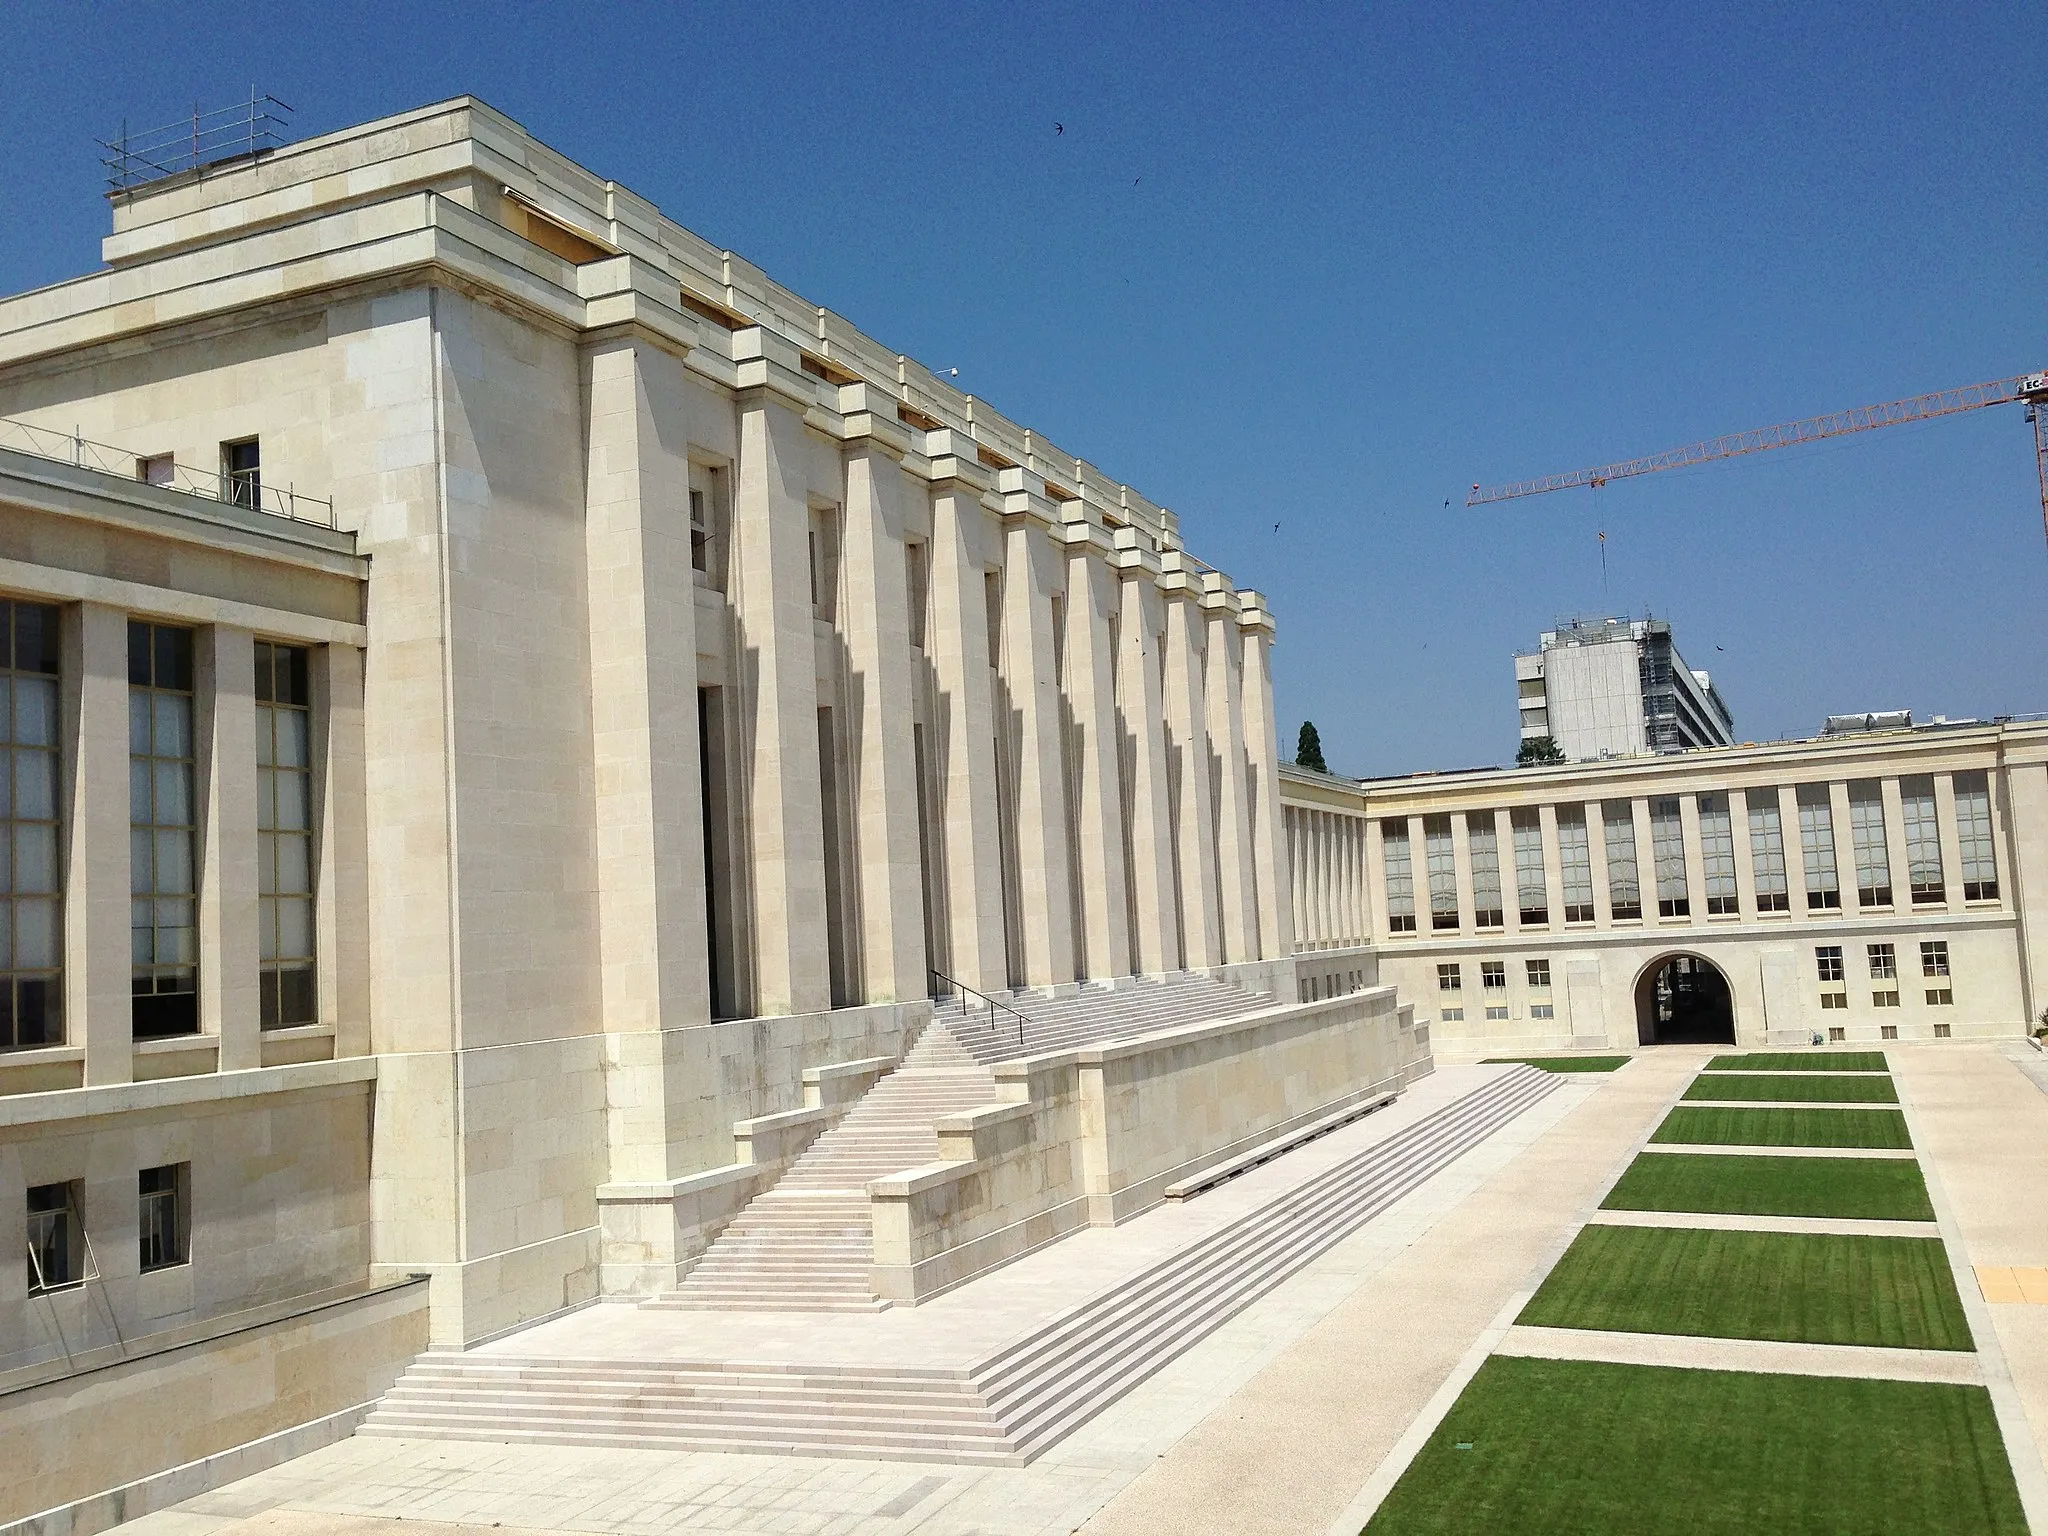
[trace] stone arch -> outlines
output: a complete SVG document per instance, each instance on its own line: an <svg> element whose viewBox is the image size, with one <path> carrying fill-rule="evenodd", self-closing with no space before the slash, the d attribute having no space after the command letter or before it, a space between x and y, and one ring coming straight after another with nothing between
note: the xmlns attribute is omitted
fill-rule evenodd
<svg viewBox="0 0 2048 1536"><path fill-rule="evenodd" d="M1726 974L1715 963L1692 951L1674 951L1660 955L1640 970L1634 989L1639 1043L1736 1043L1733 991Z"/></svg>

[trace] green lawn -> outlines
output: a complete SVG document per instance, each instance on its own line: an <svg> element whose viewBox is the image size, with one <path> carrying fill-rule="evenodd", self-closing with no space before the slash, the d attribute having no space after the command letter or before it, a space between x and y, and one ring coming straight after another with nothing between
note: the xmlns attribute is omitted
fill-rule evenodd
<svg viewBox="0 0 2048 1536"><path fill-rule="evenodd" d="M1940 1239L1594 1226L1583 1229L1517 1319L1523 1325L1919 1349L1970 1350L1972 1341Z"/></svg>
<svg viewBox="0 0 2048 1536"><path fill-rule="evenodd" d="M1910 1160L1646 1153L1636 1158L1603 1203L1609 1209L1894 1220L1934 1220L1934 1216L1919 1166Z"/></svg>
<svg viewBox="0 0 2048 1536"><path fill-rule="evenodd" d="M1561 1073L1610 1072L1626 1065L1632 1058L1625 1055L1601 1056L1524 1056L1500 1058L1488 1058L1481 1064L1527 1064L1547 1071Z"/></svg>
<svg viewBox="0 0 2048 1536"><path fill-rule="evenodd" d="M1460 1536L1494 1532L1528 1536L1638 1536L1642 1533L1682 1533L1686 1536L1812 1536L1885 1531L1892 1536L2023 1536L2027 1528L1987 1391L1980 1387L1726 1372L1494 1357L1484 1364L1366 1527L1371 1536Z"/></svg>
<svg viewBox="0 0 2048 1536"><path fill-rule="evenodd" d="M1810 1074L1702 1073L1683 1095L1687 1100L1759 1100L1855 1103L1898 1103L1896 1092L1889 1075L1826 1076Z"/></svg>
<svg viewBox="0 0 2048 1536"><path fill-rule="evenodd" d="M1650 1139L1661 1144L1764 1146L1790 1146L1910 1149L1911 1142L1902 1113L1894 1109L1725 1108L1682 1106L1673 1109Z"/></svg>
<svg viewBox="0 0 2048 1536"><path fill-rule="evenodd" d="M1882 1051L1844 1052L1809 1051L1803 1052L1782 1051L1723 1055L1713 1058L1707 1066L1709 1071L1748 1071L1883 1072L1888 1068Z"/></svg>

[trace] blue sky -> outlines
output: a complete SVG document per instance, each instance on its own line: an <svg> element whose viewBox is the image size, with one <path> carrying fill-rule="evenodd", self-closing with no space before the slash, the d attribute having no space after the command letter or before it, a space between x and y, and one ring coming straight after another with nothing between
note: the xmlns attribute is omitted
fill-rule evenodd
<svg viewBox="0 0 2048 1536"><path fill-rule="evenodd" d="M93 137L265 89L294 104L306 135L468 91L783 281L1178 511L1194 552L1269 593L1281 618L1278 695L1283 737L1313 717L1334 769L1364 774L1509 761L1516 739L1510 656L1561 613L1652 610L1671 619L1690 662L1713 668L1745 738L1811 733L1826 712L1898 707L1960 715L2048 710L2048 559L2029 433L2016 406L1592 490L1463 511L1466 487L1606 462L1724 432L2048 367L2040 110L2048 97L2048 8L2032 0L1939 6L1504 4L1289 7L637 5L35 5L0 1L10 89L0 95L0 292L89 271L105 227Z"/></svg>

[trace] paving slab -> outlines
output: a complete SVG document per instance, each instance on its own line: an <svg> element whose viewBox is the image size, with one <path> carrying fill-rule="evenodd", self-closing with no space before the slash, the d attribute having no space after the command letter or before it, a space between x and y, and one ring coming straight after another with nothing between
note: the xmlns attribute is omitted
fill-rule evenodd
<svg viewBox="0 0 2048 1536"><path fill-rule="evenodd" d="M1938 1222L1869 1219L1643 1210L1602 1209L1589 1214L1588 1224L1657 1228L1774 1232L1828 1235L1937 1238L1942 1235Z"/></svg>
<svg viewBox="0 0 2048 1536"><path fill-rule="evenodd" d="M1674 1153L1709 1155L1866 1158L1912 1160L1917 1156L1914 1149L1721 1144L1649 1143L1642 1150L1651 1154Z"/></svg>
<svg viewBox="0 0 2048 1536"><path fill-rule="evenodd" d="M1981 1359L1974 1353L1717 1338L1544 1327L1517 1326L1509 1328L1493 1353L1525 1357L1700 1369L1982 1385L1985 1379Z"/></svg>

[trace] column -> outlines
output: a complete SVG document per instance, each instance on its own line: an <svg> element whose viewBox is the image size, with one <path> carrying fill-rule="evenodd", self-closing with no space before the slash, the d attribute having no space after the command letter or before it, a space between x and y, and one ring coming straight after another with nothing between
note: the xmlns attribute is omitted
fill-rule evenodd
<svg viewBox="0 0 2048 1536"><path fill-rule="evenodd" d="M1387 914L1387 903L1382 835L1376 820L1369 817L1363 823L1362 851L1366 885L1367 923L1362 935L1365 941L1384 940L1389 936L1383 925Z"/></svg>
<svg viewBox="0 0 2048 1536"><path fill-rule="evenodd" d="M1755 878L1754 852L1750 841L1748 815L1750 796L1765 795L1776 797L1776 789L1753 788L1743 791L1728 792L1729 812L1734 843L1738 910L1747 920L1759 916Z"/></svg>
<svg viewBox="0 0 2048 1536"><path fill-rule="evenodd" d="M1120 698L1124 732L1131 745L1129 804L1134 904L1137 912L1138 970L1149 975L1181 968L1168 801L1163 658L1164 601L1148 563L1136 560L1124 566L1121 584L1120 648L1122 652Z"/></svg>
<svg viewBox="0 0 2048 1536"><path fill-rule="evenodd" d="M916 778L913 675L908 622L908 570L905 539L909 490L896 457L875 439L848 451L842 557L846 609L841 627L849 662L848 710L854 741L849 743L856 774L855 803L866 1000L871 1003L911 1000L928 995Z"/></svg>
<svg viewBox="0 0 2048 1536"><path fill-rule="evenodd" d="M1476 891L1470 845L1470 831L1467 813L1453 810L1449 817L1451 833L1459 925L1458 934L1476 933Z"/></svg>
<svg viewBox="0 0 2048 1536"><path fill-rule="evenodd" d="M310 678L317 828L315 912L319 1019L336 1027L336 1057L369 1054L368 850L364 723L363 652L347 644L331 644L316 651Z"/></svg>
<svg viewBox="0 0 2048 1536"><path fill-rule="evenodd" d="M1605 930L1613 927L1612 894L1609 886L1604 801L1594 800L1585 804L1593 887L1593 898L1596 929Z"/></svg>
<svg viewBox="0 0 2048 1536"><path fill-rule="evenodd" d="M678 424L658 419L687 398L689 387L676 360L643 342L622 338L585 349L582 359L586 420L585 537L592 704L599 960L606 1056L610 1178L620 1182L661 1180L688 1170L670 1148L682 1142L689 1087L677 1081L665 1033L709 1022L710 1015L695 626L686 457L667 445L684 441ZM754 571L763 717L757 739L785 755L798 749L765 715L786 692L787 635L768 634L774 585L765 579L780 531L762 525L790 515L768 483L772 406L753 410L752 526L742 558ZM782 824L796 808L770 786L760 850L777 869L787 861ZM786 926L783 951L764 951L765 963L783 962L770 1012L792 1011ZM816 774L815 746L801 759Z"/></svg>
<svg viewBox="0 0 2048 1536"><path fill-rule="evenodd" d="M1900 781L1895 775L1880 779L1880 794L1887 862L1895 912L1903 915L1915 911L1912 899L1910 861L1907 849ZM1925 911L1936 910L1930 906L1919 909ZM1948 879L1944 868L1944 882Z"/></svg>
<svg viewBox="0 0 2048 1536"><path fill-rule="evenodd" d="M942 803L938 820L943 830L943 868L954 972L959 982L982 991L1001 991L1009 985L1003 907L997 771L985 571L997 562L998 535L979 498L985 481L971 478L970 460L949 459L959 476L935 487L930 562L932 644L928 649L941 696L933 750L939 760L932 778Z"/></svg>
<svg viewBox="0 0 2048 1536"><path fill-rule="evenodd" d="M1077 837L1085 974L1100 979L1128 974L1133 968L1124 846L1125 838L1116 711L1116 659L1112 642L1120 596L1115 572L1088 543L1069 543L1067 559L1065 664L1066 694L1073 716Z"/></svg>
<svg viewBox="0 0 2048 1536"><path fill-rule="evenodd" d="M1544 863L1545 897L1551 931L1562 932L1566 926L1561 851L1554 805L1545 804L1538 807L1539 833Z"/></svg>
<svg viewBox="0 0 2048 1536"><path fill-rule="evenodd" d="M198 911L200 1032L217 1037L220 1071L261 1067L254 638L248 629L216 624L198 631L195 660L198 707L196 785L200 805Z"/></svg>
<svg viewBox="0 0 2048 1536"><path fill-rule="evenodd" d="M1188 573L1168 569L1166 603L1166 721L1178 761L1177 828L1179 894L1186 967L1204 970L1221 962L1221 932L1217 908L1217 871L1209 735L1206 724L1204 624Z"/></svg>
<svg viewBox="0 0 2048 1536"><path fill-rule="evenodd" d="M65 821L67 848L64 889L65 1029L67 1042L85 1047L84 1082L88 1087L127 1082L133 1078L130 948L129 763L127 614L93 602L64 610L61 664L66 718L75 724Z"/></svg>
<svg viewBox="0 0 2048 1536"><path fill-rule="evenodd" d="M1003 571L1004 641L1003 672L1015 719L1016 843L1019 861L1020 922L1025 978L1034 987L1070 982L1075 978L1071 897L1066 839L1065 785L1060 692L1056 676L1052 623L1053 595L1060 590L1063 560L1042 516L1028 514L1005 518ZM1027 491L1012 499L1030 499Z"/></svg>
<svg viewBox="0 0 2048 1536"><path fill-rule="evenodd" d="M1659 915L1654 844L1652 837L1648 797L1635 797L1630 802L1636 838L1636 865L1643 924L1647 927L1658 921Z"/></svg>
<svg viewBox="0 0 2048 1536"><path fill-rule="evenodd" d="M1213 574L1206 578L1207 652L1206 722L1213 756L1217 760L1216 789L1217 862L1221 897L1221 929L1224 961L1237 964L1257 957L1259 950L1256 883L1248 795L1240 634L1235 597L1222 577Z"/></svg>
<svg viewBox="0 0 2048 1536"><path fill-rule="evenodd" d="M1705 919L1708 914L1703 848L1697 792L1688 791L1679 795L1680 819L1684 843L1684 857L1690 918L1695 922Z"/></svg>
<svg viewBox="0 0 2048 1536"><path fill-rule="evenodd" d="M1265 959L1284 959L1294 951L1293 906L1287 898L1291 877L1287 845L1281 835L1282 805L1271 675L1271 650L1274 638L1273 621L1258 593L1240 593L1240 612L1244 733L1253 800L1252 834L1260 932L1259 953Z"/></svg>
<svg viewBox="0 0 2048 1536"><path fill-rule="evenodd" d="M806 448L802 419L786 400L759 386L739 396L739 451L731 534L731 589L736 610L736 672L742 680L744 714L751 726L751 760L741 794L750 831L757 1012L764 1016L825 1012L830 1006L821 791L817 737L816 657L811 589L809 501L802 466ZM686 547L679 571L689 570Z"/></svg>

